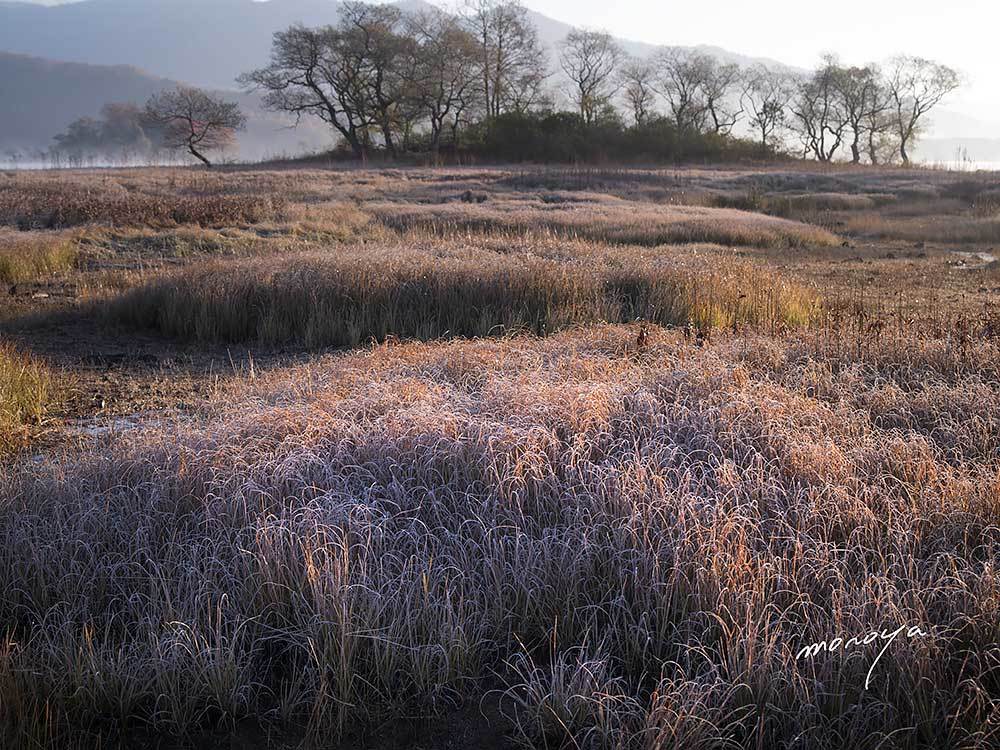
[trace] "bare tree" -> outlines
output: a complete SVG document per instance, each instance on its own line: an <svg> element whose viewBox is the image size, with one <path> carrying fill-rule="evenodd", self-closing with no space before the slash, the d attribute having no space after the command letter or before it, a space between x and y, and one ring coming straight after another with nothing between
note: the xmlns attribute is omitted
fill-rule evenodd
<svg viewBox="0 0 1000 750"><path fill-rule="evenodd" d="M661 92L667 99L672 116L679 130L701 131L704 127L708 110L704 94L704 87L707 70L710 61L707 56L680 49L665 49L657 57L657 63Z"/></svg>
<svg viewBox="0 0 1000 750"><path fill-rule="evenodd" d="M632 113L634 125L639 126L645 124L653 113L656 102L655 77L655 69L649 61L636 58L632 58L622 65L619 71L619 83L621 87L627 104Z"/></svg>
<svg viewBox="0 0 1000 750"><path fill-rule="evenodd" d="M391 125L396 136L394 140L405 153L411 149L414 136L429 119L424 100L424 92L420 78L421 54L420 44L415 34L408 36L395 62L400 75L398 100L392 111ZM403 16L408 35L410 32L410 17Z"/></svg>
<svg viewBox="0 0 1000 750"><path fill-rule="evenodd" d="M739 95L739 87L742 81L743 73L740 66L732 63L726 64L709 55L702 55L702 82L701 87L704 104L713 131L718 134L729 135L743 113L742 99Z"/></svg>
<svg viewBox="0 0 1000 750"><path fill-rule="evenodd" d="M142 156L151 156L154 150L154 142L163 142L162 133L151 127L144 111L137 105L132 103L110 102L103 106L100 113L101 125L101 137L105 153L110 158L116 157L121 164L125 165L134 163Z"/></svg>
<svg viewBox="0 0 1000 750"><path fill-rule="evenodd" d="M517 0L470 0L464 20L479 43L480 76L487 117L494 118L508 111L524 111L543 99L543 83L548 74L546 54L538 39L537 31L527 16L527 10Z"/></svg>
<svg viewBox="0 0 1000 750"><path fill-rule="evenodd" d="M516 113L524 115L544 109L551 106L553 100L545 83L549 75L542 69L531 68L523 70L510 79L510 85L507 90L503 111Z"/></svg>
<svg viewBox="0 0 1000 750"><path fill-rule="evenodd" d="M4 153L13 170L17 170L22 156L21 152L17 149L13 147L6 149Z"/></svg>
<svg viewBox="0 0 1000 750"><path fill-rule="evenodd" d="M367 129L373 120L367 100L365 78L367 71L365 61L348 54L340 32L331 26L312 29L296 25L274 35L270 63L267 67L243 74L237 80L247 90L264 90L263 104L267 109L294 114L297 120L305 115L317 117L335 129L344 139L357 157L364 158L367 148Z"/></svg>
<svg viewBox="0 0 1000 750"><path fill-rule="evenodd" d="M876 165L893 160L900 152L894 121L892 99L884 80L880 80L875 99L865 115L864 126L867 141L866 148L868 157L871 164Z"/></svg>
<svg viewBox="0 0 1000 750"><path fill-rule="evenodd" d="M939 104L947 95L959 88L961 81L958 72L949 67L923 58L910 56L898 56L891 61L887 84L891 98L893 122L898 139L899 153L904 165L911 163L907 148L919 134L926 114Z"/></svg>
<svg viewBox="0 0 1000 750"><path fill-rule="evenodd" d="M791 109L796 121L796 129L801 137L807 152L823 163L832 161L843 142L845 133L849 124L838 86L842 69L833 56L826 56L821 66L811 75L800 82Z"/></svg>
<svg viewBox="0 0 1000 750"><path fill-rule="evenodd" d="M147 102L145 112L147 120L161 128L164 146L173 149L184 149L208 167L213 165L203 152L225 148L235 142L235 132L245 129L246 119L237 103L229 102L197 88L180 86L154 95Z"/></svg>
<svg viewBox="0 0 1000 750"><path fill-rule="evenodd" d="M776 145L777 135L786 124L788 103L793 95L793 88L788 76L784 72L759 64L748 70L744 78L742 102L749 116L749 124L759 136L762 153Z"/></svg>
<svg viewBox="0 0 1000 750"><path fill-rule="evenodd" d="M100 121L91 117L82 117L70 123L64 132L58 134L52 138L55 142L54 151L65 157L70 166L82 166L101 148L102 134L102 125Z"/></svg>
<svg viewBox="0 0 1000 750"><path fill-rule="evenodd" d="M471 109L478 104L479 53L476 40L455 17L437 9L432 9L408 18L408 29L416 43L412 91L429 121L431 151L436 154L439 150L445 126L450 127L452 144L456 144L458 128Z"/></svg>
<svg viewBox="0 0 1000 750"><path fill-rule="evenodd" d="M411 37L400 33L402 15L399 9L390 5L374 5L363 2L344 2L340 10L341 16L337 27L340 56L345 61L356 61L360 75L356 83L361 87L360 100L364 102L372 120L380 132L385 147L394 157L398 153L394 136L403 118L401 110L406 92L406 76L403 65L410 55Z"/></svg>
<svg viewBox="0 0 1000 750"><path fill-rule="evenodd" d="M112 164L117 163L123 165L133 164L143 158L147 161L154 160L158 149L163 146L163 128L150 120L144 108L132 103L109 102L102 107L99 118L86 117L75 120L62 132L53 137L54 143L50 153L65 157L71 162L81 163L90 158Z"/></svg>
<svg viewBox="0 0 1000 750"><path fill-rule="evenodd" d="M618 81L615 75L626 55L608 32L574 29L559 45L559 59L561 68L572 84L572 97L585 123L592 124L602 110L606 107L616 90Z"/></svg>
<svg viewBox="0 0 1000 750"><path fill-rule="evenodd" d="M871 65L862 67L839 68L834 77L834 84L840 103L844 118L851 132L851 140L850 144L852 163L859 164L863 153L863 140L869 135L869 126L878 127L878 119L874 116L886 111L888 100L877 66Z"/></svg>
<svg viewBox="0 0 1000 750"><path fill-rule="evenodd" d="M395 156L397 151L396 134L409 126L411 112L405 109L414 40L402 33L402 16L397 7L346 1L341 7L338 25L313 28L295 26L274 35L270 66L241 75L238 81L249 90L264 90L264 106L271 110L288 112L299 118L304 115L316 116L330 125L340 134L359 158L366 157L373 133L380 135L386 149Z"/></svg>

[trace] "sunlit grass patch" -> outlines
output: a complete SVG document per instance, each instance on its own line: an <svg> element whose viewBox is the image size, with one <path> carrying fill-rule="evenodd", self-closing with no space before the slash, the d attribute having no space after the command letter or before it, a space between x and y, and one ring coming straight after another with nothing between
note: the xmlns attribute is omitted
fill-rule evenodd
<svg viewBox="0 0 1000 750"><path fill-rule="evenodd" d="M61 235L12 234L0 234L0 282L11 284L33 281L58 272L66 272L73 268L78 254L74 241Z"/></svg>
<svg viewBox="0 0 1000 750"><path fill-rule="evenodd" d="M585 323L642 321L707 329L740 325L781 327L806 323L816 308L816 296L808 290L738 260L707 254L699 256L566 242L524 243L364 245L299 256L200 266L150 282L108 304L111 319L186 339L305 344L312 347L352 345L393 336L426 340L444 337L478 337L526 331L542 335Z"/></svg>
<svg viewBox="0 0 1000 750"><path fill-rule="evenodd" d="M53 392L53 382L51 374L43 365L27 355L18 351L8 344L0 342L0 456L23 445L31 425L36 425L41 421L51 403Z"/></svg>

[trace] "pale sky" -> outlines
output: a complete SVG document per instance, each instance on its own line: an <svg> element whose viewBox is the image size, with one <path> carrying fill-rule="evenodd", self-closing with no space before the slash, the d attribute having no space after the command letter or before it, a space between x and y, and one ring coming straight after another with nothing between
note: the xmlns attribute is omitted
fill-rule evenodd
<svg viewBox="0 0 1000 750"><path fill-rule="evenodd" d="M902 52L935 59L960 70L967 78L967 84L945 104L950 110L1000 124L1000 0L839 0L833 4L792 0L683 0L525 0L527 7L570 24L606 29L616 36L655 44L712 45L748 55L769 57L797 67L811 68L823 52L837 52L846 63L856 64L882 60Z"/></svg>

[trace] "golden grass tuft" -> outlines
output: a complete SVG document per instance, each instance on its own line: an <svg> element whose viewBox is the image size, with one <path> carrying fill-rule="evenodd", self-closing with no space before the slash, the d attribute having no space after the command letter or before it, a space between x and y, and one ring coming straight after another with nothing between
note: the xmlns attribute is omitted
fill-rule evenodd
<svg viewBox="0 0 1000 750"><path fill-rule="evenodd" d="M107 304L112 320L191 340L302 344L312 347L355 345L392 336L425 340L454 336L478 337L527 331L543 335L581 324L642 320L665 325L691 326L700 330L743 325L774 328L805 324L816 309L816 296L803 287L783 280L709 248L700 254L676 248L660 252L633 248L609 248L585 242L486 242L418 243L336 248L319 254L203 265L146 284Z"/></svg>
<svg viewBox="0 0 1000 750"><path fill-rule="evenodd" d="M37 234L19 235L0 234L0 282L11 284L34 281L46 276L71 270L76 262L78 253L74 240L58 235L41 235Z"/></svg>
<svg viewBox="0 0 1000 750"><path fill-rule="evenodd" d="M53 388L52 375L40 362L0 341L0 456L24 445L30 426L38 424L43 418L51 403Z"/></svg>

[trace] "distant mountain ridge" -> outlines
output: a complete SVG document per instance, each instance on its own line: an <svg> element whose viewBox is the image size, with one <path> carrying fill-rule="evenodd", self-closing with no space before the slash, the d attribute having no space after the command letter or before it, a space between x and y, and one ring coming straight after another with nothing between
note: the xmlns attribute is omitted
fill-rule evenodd
<svg viewBox="0 0 1000 750"><path fill-rule="evenodd" d="M146 74L133 66L102 66L52 61L0 51L0 148L12 148L25 144L40 145L39 141L48 141L71 121L81 116L96 115L109 91L114 91L119 101L144 101L150 94L171 86L171 81Z"/></svg>
<svg viewBox="0 0 1000 750"><path fill-rule="evenodd" d="M232 88L238 74L267 63L273 33L297 22L312 26L335 22L340 2L336 0L271 0L262 3L251 0L84 0L52 6L21 2L0 1L0 50L59 60L106 65L127 63L169 78L217 88ZM573 26L532 11L530 15L542 41L552 54ZM655 51L655 45L621 39L622 44L630 54L641 56ZM724 59L747 64L756 60L715 47L698 46ZM425 0L405 0L397 4L407 10L431 7Z"/></svg>
<svg viewBox="0 0 1000 750"><path fill-rule="evenodd" d="M27 153L52 146L52 138L79 117L95 117L107 101L130 102L142 105L150 95L176 85L176 81L151 75L135 67L123 65L107 66L55 61L29 56L0 52L0 161L5 151L12 149ZM293 131L288 118L261 110L257 96L230 90L220 92L229 98L239 100L248 117L248 130L240 136L239 158L250 159L297 153L330 145L333 141L328 131L318 124L307 122Z"/></svg>
<svg viewBox="0 0 1000 750"><path fill-rule="evenodd" d="M128 64L164 77L215 88L234 88L236 75L267 62L273 32L297 21L309 24L329 23L335 18L337 5L333 0L275 0L265 3L240 0L86 0L61 6L42 6L25 3L0 2L0 50L45 58L101 65Z"/></svg>

